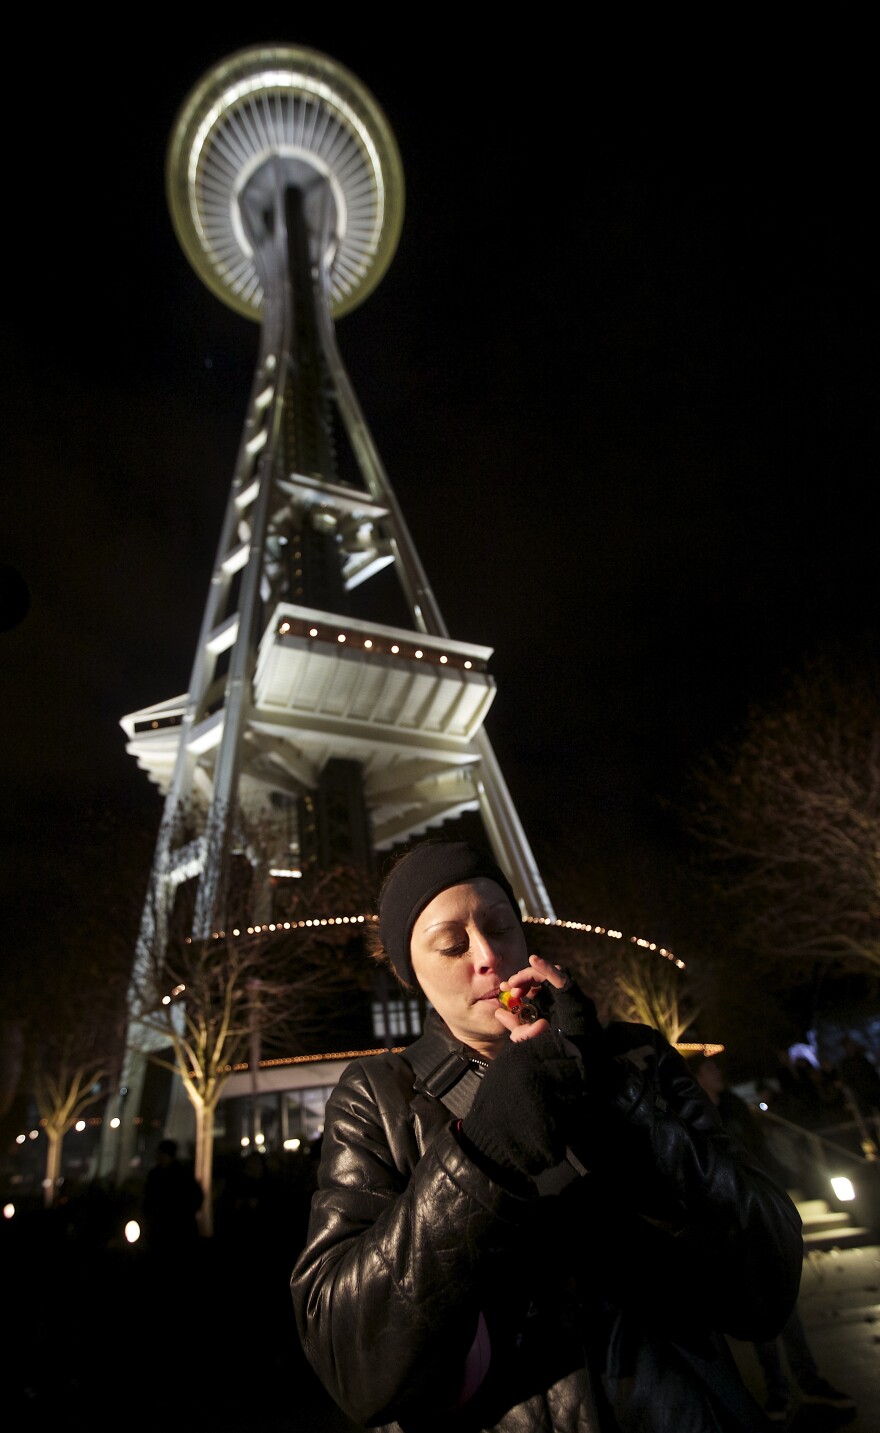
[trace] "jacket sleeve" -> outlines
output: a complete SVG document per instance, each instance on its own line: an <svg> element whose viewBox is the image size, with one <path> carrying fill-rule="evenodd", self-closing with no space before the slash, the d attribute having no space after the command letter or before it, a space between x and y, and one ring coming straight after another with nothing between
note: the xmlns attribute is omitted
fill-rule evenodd
<svg viewBox="0 0 880 1433"><path fill-rule="evenodd" d="M701 1291L709 1303L713 1325L738 1340L753 1341L776 1337L797 1301L803 1262L802 1223L794 1202L746 1147L724 1128L716 1110L688 1070L686 1061L657 1031L639 1025L611 1025L605 1035L618 1070L614 1094L602 1114L587 1124L579 1152L611 1194L635 1209L653 1233L654 1273L676 1287Z"/></svg>
<svg viewBox="0 0 880 1433"><path fill-rule="evenodd" d="M437 1410L455 1403L479 1315L479 1275L489 1229L497 1241L514 1232L527 1201L516 1198L477 1169L458 1146L447 1112L432 1102L425 1130L412 1110L412 1073L402 1060L395 1065L378 1061L373 1069L358 1061L348 1067L328 1101L317 1190L313 1198L306 1242L292 1272L291 1289L298 1331L307 1358L333 1399L353 1421L372 1424L389 1421L419 1402Z"/></svg>

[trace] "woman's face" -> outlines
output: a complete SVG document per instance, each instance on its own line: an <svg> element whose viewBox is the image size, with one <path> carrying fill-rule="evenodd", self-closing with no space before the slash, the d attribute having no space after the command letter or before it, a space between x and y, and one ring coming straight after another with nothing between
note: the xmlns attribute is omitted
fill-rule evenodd
<svg viewBox="0 0 880 1433"><path fill-rule="evenodd" d="M500 982L528 965L528 952L523 927L500 886L487 877L480 877L440 892L421 912L413 928L410 950L412 966L422 991L456 1037L491 1060L509 1033L495 1017Z"/></svg>

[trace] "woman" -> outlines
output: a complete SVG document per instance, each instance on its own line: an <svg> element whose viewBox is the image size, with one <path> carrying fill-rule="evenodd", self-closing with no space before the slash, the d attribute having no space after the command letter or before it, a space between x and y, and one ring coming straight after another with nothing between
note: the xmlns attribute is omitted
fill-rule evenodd
<svg viewBox="0 0 880 1433"><path fill-rule="evenodd" d="M487 853L465 842L436 841L414 847L393 867L379 894L378 952L406 987L419 986L431 1006L422 1037L405 1051L351 1062L328 1101L320 1169L305 1244L290 1281L298 1329L306 1355L332 1397L354 1423L411 1433L442 1429L465 1433L756 1433L766 1427L761 1410L742 1384L723 1334L747 1341L776 1335L796 1301L802 1262L801 1220L788 1197L726 1132L678 1053L655 1031L640 1025L600 1025L593 1003L562 970L528 951L517 903L507 877Z"/></svg>

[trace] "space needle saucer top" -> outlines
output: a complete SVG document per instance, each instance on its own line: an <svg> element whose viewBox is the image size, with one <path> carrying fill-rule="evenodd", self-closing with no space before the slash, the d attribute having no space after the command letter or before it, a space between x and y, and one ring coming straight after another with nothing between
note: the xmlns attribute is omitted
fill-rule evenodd
<svg viewBox="0 0 880 1433"><path fill-rule="evenodd" d="M240 200L246 188L260 182L260 171L280 165L294 184L310 177L326 181L333 202L333 220L325 256L333 317L338 318L358 306L379 283L393 258L402 228L405 192L402 164L395 137L384 114L369 90L344 66L320 52L293 46L258 46L238 51L217 64L197 83L183 103L173 126L166 159L166 191L174 229L188 260L204 283L233 310L259 322L265 294L241 213Z"/></svg>

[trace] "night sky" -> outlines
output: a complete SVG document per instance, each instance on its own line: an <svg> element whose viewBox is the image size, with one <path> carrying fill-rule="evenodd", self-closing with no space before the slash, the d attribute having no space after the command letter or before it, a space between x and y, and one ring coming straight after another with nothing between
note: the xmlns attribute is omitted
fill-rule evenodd
<svg viewBox="0 0 880 1433"><path fill-rule="evenodd" d="M193 273L174 235L164 195L164 154L179 104L208 68L240 47L273 42L314 46L349 66L384 108L401 150L408 195L401 244L379 288L337 326L340 350L452 637L491 646L498 694L486 725L559 915L625 925L634 869L658 865L652 933L675 946L660 892L672 803L694 759L735 731L750 703L767 700L819 645L878 627L875 490L877 251L873 214L876 122L866 123L859 82L812 83L819 60L833 68L835 37L797 66L767 52L731 57L665 55L578 42L554 25L477 41L447 27L407 42L365 22L298 24L273 6L262 25L215 28L207 42L150 32L119 47L73 32L33 38L32 101L9 156L4 317L6 420L0 566L26 582L29 610L8 614L1 633L4 891L16 910L37 920L51 888L47 862L79 845L84 813L105 811L131 836L158 820L159 797L124 749L123 714L185 691L256 358L258 327L225 307ZM556 875L580 866L590 873L582 910L561 909ZM131 885L140 900L148 869L136 865ZM16 100L8 96L7 134L16 126Z"/></svg>

